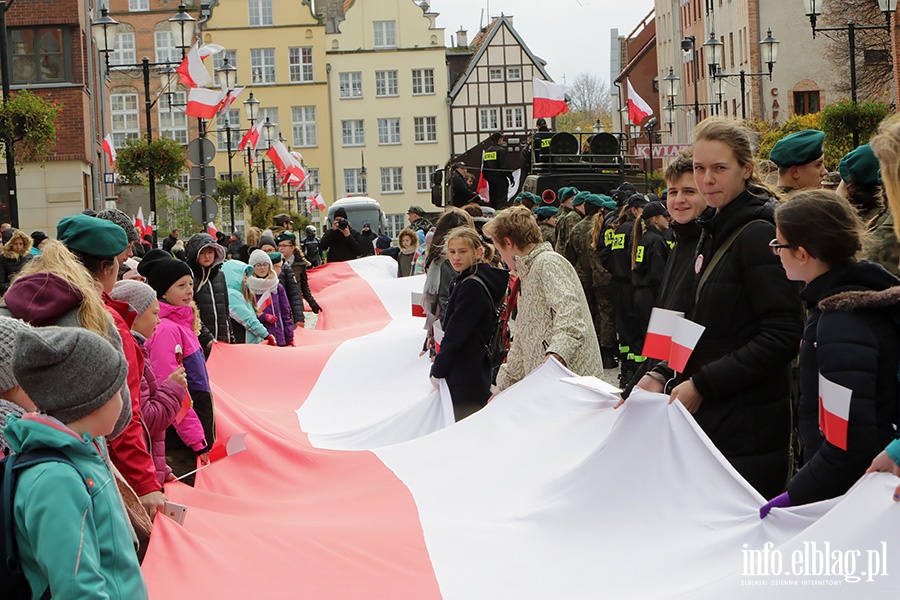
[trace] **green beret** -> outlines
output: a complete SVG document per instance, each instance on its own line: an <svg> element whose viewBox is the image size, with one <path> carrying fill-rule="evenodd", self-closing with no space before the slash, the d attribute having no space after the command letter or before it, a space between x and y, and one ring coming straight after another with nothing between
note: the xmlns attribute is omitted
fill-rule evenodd
<svg viewBox="0 0 900 600"><path fill-rule="evenodd" d="M586 198L585 202L591 204L600 208L604 208L608 210L614 210L616 207L616 203L609 196L602 194L591 194Z"/></svg>
<svg viewBox="0 0 900 600"><path fill-rule="evenodd" d="M592 194L588 191L581 191L576 194L572 202L572 206L577 206L585 202L588 196Z"/></svg>
<svg viewBox="0 0 900 600"><path fill-rule="evenodd" d="M524 191L519 194L519 198L521 198L521 201L528 200L535 204L539 204L542 202L540 197L530 192Z"/></svg>
<svg viewBox="0 0 900 600"><path fill-rule="evenodd" d="M819 130L809 129L792 134L778 141L770 152L769 158L780 168L803 165L813 162L823 156L825 133Z"/></svg>
<svg viewBox="0 0 900 600"><path fill-rule="evenodd" d="M283 259L283 255L279 252L269 252L268 255L273 264L277 264L281 263Z"/></svg>
<svg viewBox="0 0 900 600"><path fill-rule="evenodd" d="M296 236L292 233L285 231L276 236L275 239L276 245L284 241L291 241L296 246Z"/></svg>
<svg viewBox="0 0 900 600"><path fill-rule="evenodd" d="M560 188L557 194L560 203L565 202L569 198L575 196L578 192L577 188L568 186Z"/></svg>
<svg viewBox="0 0 900 600"><path fill-rule="evenodd" d="M539 207L535 207L534 210L535 215L544 219L548 219L551 217L556 216L558 209L557 207L549 206L543 206Z"/></svg>
<svg viewBox="0 0 900 600"><path fill-rule="evenodd" d="M110 221L80 214L62 218L57 225L57 238L61 241L71 250L96 257L113 257L119 255L127 248L129 243L127 235L121 227Z"/></svg>
<svg viewBox="0 0 900 600"><path fill-rule="evenodd" d="M842 179L845 183L865 186L874 185L882 185L881 171L879 162L869 144L865 144L856 148L843 157L839 164L839 172Z"/></svg>

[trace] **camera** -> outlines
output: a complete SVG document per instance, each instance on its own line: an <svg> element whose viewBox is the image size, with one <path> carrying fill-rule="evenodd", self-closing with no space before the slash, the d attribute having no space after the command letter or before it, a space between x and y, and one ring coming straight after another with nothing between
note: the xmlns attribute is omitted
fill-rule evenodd
<svg viewBox="0 0 900 600"><path fill-rule="evenodd" d="M348 228L349 226L349 222L346 218L340 217L338 217L335 222L337 223L339 229L343 230Z"/></svg>

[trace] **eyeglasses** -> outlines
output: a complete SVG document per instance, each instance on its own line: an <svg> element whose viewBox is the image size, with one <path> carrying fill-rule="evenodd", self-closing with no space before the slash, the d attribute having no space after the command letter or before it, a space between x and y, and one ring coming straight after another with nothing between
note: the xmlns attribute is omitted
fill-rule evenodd
<svg viewBox="0 0 900 600"><path fill-rule="evenodd" d="M777 256L780 254L781 249L786 248L793 248L793 246L789 244L784 244L780 243L777 239L774 239L769 242L768 246L774 255Z"/></svg>

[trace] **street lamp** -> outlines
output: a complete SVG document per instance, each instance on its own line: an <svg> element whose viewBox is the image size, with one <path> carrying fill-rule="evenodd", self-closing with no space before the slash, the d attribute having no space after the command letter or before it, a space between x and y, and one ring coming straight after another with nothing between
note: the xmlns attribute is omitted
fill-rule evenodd
<svg viewBox="0 0 900 600"><path fill-rule="evenodd" d="M227 56L223 58L223 66L216 70L216 77L220 88L229 92L235 88L237 84L237 68L229 63Z"/></svg>
<svg viewBox="0 0 900 600"><path fill-rule="evenodd" d="M740 78L740 87L742 119L747 119L746 106L746 77L767 77L772 80L773 67L777 59L779 41L773 37L770 27L767 32L767 37L759 42L760 48L761 60L766 63L767 72L755 73L748 73L742 69L737 73L729 74L721 72L720 67L723 60L722 51L723 44L711 34L710 38L704 45L707 49L707 58L711 75L719 81L726 78L736 77Z"/></svg>
<svg viewBox="0 0 900 600"><path fill-rule="evenodd" d="M275 134L277 130L277 124L271 122L267 115L263 127L263 136L267 146L267 150L270 149L275 138ZM262 174L263 188L268 195L268 184L265 164L265 160L264 156L261 162L262 166Z"/></svg>
<svg viewBox="0 0 900 600"><path fill-rule="evenodd" d="M695 36L686 36L681 43L681 49L685 52L689 51L693 54L691 58L693 69L694 107L695 117L695 124L700 122L700 109L698 85L699 75L699 65L696 44L696 40ZM674 105L674 93L671 97L671 101Z"/></svg>
<svg viewBox="0 0 900 600"><path fill-rule="evenodd" d="M878 0L879 9L885 16L887 25L859 26L852 20L848 21L846 26L838 27L828 27L820 28L816 26L817 17L822 14L822 0L803 0L808 3L808 14L810 21L814 40L817 32L847 31L848 37L850 70L851 82L851 100L855 106L857 102L856 44L856 31L861 30L867 31L876 30L891 30L891 17L897 8L897 0ZM858 118L852 124L853 142L854 148L859 146L859 129Z"/></svg>
<svg viewBox="0 0 900 600"><path fill-rule="evenodd" d="M152 98L150 90L150 79L151 67L162 69L160 74L164 79L164 90L172 85L171 68L179 63L159 62L151 63L146 56L138 64L122 64L110 65L109 56L115 49L116 34L119 23L109 16L107 8L101 8L101 17L91 23L91 32L97 48L104 56L104 62L107 73L114 71L129 71L135 69L141 69L144 87L146 130L147 141L152 143L152 109L158 99ZM194 25L195 19L186 12L185 5L181 4L175 17L169 19L176 46L183 48L191 45L194 33ZM154 165L148 160L147 168L150 209L153 221L152 230L153 243L155 247L158 238Z"/></svg>

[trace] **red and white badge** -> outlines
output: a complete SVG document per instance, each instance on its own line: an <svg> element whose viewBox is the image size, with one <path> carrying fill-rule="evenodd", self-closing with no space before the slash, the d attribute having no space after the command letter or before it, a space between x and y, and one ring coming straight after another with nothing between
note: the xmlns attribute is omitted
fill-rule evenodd
<svg viewBox="0 0 900 600"><path fill-rule="evenodd" d="M704 262L704 258L702 254L697 256L697 258L695 262L694 269L696 274L699 274L702 269Z"/></svg>

